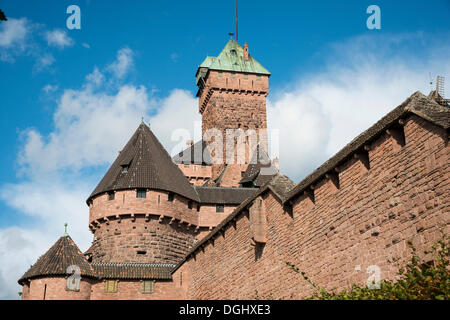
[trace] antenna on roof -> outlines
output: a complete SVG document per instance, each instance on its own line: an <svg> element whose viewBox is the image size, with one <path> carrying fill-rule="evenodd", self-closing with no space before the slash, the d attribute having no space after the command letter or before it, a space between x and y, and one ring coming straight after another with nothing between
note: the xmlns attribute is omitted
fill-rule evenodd
<svg viewBox="0 0 450 320"><path fill-rule="evenodd" d="M441 97L445 99L444 85L445 81L445 77L441 76L438 75L436 78L436 91Z"/></svg>

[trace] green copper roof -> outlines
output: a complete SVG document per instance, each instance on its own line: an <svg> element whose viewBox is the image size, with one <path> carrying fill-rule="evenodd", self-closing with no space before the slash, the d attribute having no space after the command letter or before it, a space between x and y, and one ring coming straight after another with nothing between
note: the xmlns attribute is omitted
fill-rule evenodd
<svg viewBox="0 0 450 320"><path fill-rule="evenodd" d="M249 54L249 60L245 62L244 55L244 50L234 39L230 39L218 57L207 57L199 67L200 68L206 68L214 70L228 71L232 71L250 73L263 74L270 75L270 72L266 69Z"/></svg>

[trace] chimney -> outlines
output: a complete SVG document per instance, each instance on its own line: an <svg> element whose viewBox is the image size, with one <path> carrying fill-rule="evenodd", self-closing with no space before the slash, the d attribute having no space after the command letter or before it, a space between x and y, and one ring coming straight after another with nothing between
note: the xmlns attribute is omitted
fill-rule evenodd
<svg viewBox="0 0 450 320"><path fill-rule="evenodd" d="M186 148L188 148L192 146L193 144L193 140L187 140L186 143Z"/></svg>
<svg viewBox="0 0 450 320"><path fill-rule="evenodd" d="M245 61L249 61L249 51L248 44L247 41L244 45L243 50L244 48L244 59Z"/></svg>

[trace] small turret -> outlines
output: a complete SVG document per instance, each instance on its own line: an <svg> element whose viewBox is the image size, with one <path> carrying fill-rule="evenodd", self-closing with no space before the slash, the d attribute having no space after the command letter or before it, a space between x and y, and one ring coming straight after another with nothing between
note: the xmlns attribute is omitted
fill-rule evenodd
<svg viewBox="0 0 450 320"><path fill-rule="evenodd" d="M22 300L50 300L54 299L87 300L90 298L91 284L96 275L92 266L87 262L79 248L67 233L67 222L63 236L43 255L30 268L17 282L23 286L22 295Z"/></svg>

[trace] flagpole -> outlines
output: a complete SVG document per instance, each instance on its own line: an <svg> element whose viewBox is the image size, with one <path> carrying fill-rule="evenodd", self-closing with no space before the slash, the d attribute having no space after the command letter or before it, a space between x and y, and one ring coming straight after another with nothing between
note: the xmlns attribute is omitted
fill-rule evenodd
<svg viewBox="0 0 450 320"><path fill-rule="evenodd" d="M236 42L238 42L238 0L236 0Z"/></svg>

